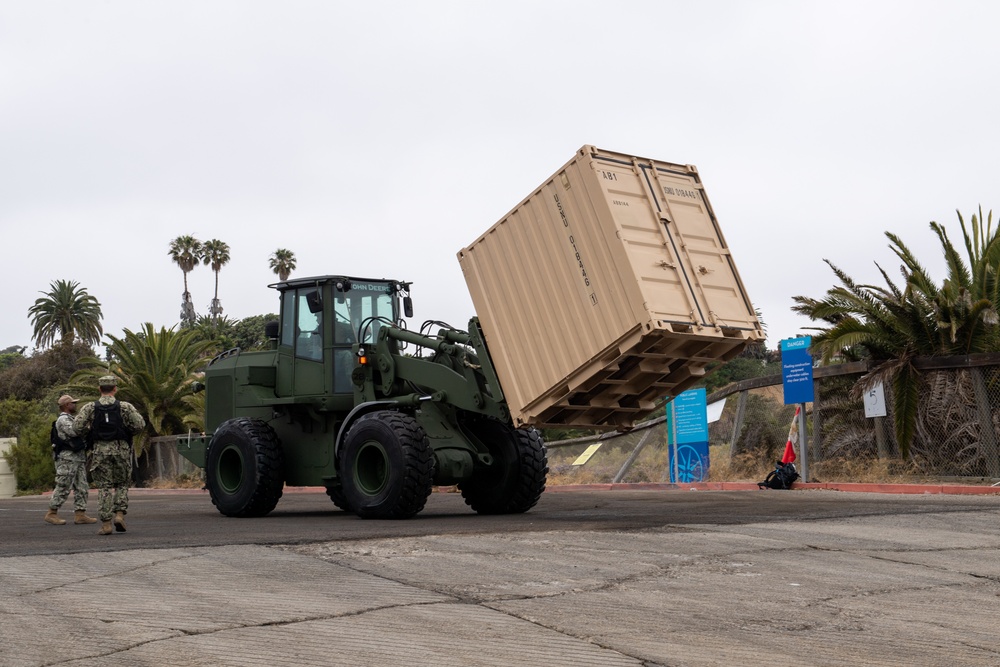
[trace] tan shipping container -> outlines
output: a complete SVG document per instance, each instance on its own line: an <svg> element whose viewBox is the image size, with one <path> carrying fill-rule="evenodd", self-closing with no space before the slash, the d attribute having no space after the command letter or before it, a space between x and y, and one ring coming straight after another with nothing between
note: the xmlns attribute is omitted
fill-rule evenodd
<svg viewBox="0 0 1000 667"><path fill-rule="evenodd" d="M657 406L661 400L689 388L703 376L706 364L735 357L750 341L764 339L760 326L695 168L583 146L569 162L481 236L457 254L515 425L625 428Z"/></svg>

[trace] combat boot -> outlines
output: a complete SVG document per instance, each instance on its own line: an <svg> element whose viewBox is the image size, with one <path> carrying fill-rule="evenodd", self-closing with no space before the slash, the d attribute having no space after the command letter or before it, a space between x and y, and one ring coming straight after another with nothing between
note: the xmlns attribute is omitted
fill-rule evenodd
<svg viewBox="0 0 1000 667"><path fill-rule="evenodd" d="M124 518L124 514L121 512L117 512L114 518L114 525L115 529L119 532L126 532L126 526Z"/></svg>
<svg viewBox="0 0 1000 667"><path fill-rule="evenodd" d="M97 535L109 535L113 533L112 524L111 520L102 522L102 528L98 531Z"/></svg>
<svg viewBox="0 0 1000 667"><path fill-rule="evenodd" d="M57 516L57 510L49 509L45 516L43 520L47 523L54 525L63 525L67 522Z"/></svg>
<svg viewBox="0 0 1000 667"><path fill-rule="evenodd" d="M74 524L92 524L97 522L97 519L86 515L85 510L75 510L75 515Z"/></svg>

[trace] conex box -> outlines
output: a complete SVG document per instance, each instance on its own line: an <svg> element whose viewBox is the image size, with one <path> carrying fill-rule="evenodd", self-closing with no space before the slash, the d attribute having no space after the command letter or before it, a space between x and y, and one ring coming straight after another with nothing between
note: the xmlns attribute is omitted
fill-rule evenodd
<svg viewBox="0 0 1000 667"><path fill-rule="evenodd" d="M505 396L516 424L542 426L627 427L656 407L659 401L694 385L710 362L733 358L751 341L763 339L762 331L695 168L583 146L569 162L458 255Z"/></svg>

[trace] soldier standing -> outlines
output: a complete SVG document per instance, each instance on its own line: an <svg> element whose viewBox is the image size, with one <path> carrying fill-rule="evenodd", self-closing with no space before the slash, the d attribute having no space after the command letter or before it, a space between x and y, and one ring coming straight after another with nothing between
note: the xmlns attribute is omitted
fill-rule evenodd
<svg viewBox="0 0 1000 667"><path fill-rule="evenodd" d="M126 532L125 516L128 506L128 491L132 470L132 437L145 427L145 420L130 403L121 401L115 398L117 391L117 378L109 374L98 380L101 395L97 401L84 405L74 420L74 427L79 435L85 436L92 431L93 449L91 471L95 484L98 488L99 514L103 526L97 533L103 535L112 534L112 520L116 531Z"/></svg>
<svg viewBox="0 0 1000 667"><path fill-rule="evenodd" d="M67 522L57 516L58 510L67 499L72 489L74 495L75 524L89 524L96 523L97 519L87 516L86 512L89 488L86 472L86 451L85 442L75 433L73 417L78 400L69 395L62 395L58 400L60 413L55 423L55 436L53 444L55 448L55 486L44 522L55 525L63 525Z"/></svg>

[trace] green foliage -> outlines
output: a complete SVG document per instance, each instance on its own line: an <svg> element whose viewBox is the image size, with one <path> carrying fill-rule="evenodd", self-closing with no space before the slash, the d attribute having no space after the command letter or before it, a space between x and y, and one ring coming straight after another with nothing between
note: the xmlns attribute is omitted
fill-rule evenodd
<svg viewBox="0 0 1000 667"><path fill-rule="evenodd" d="M268 340L264 332L265 325L269 322L278 320L278 315L273 313L251 316L235 322L232 328L232 347L238 347L244 351L249 351L266 349L268 345Z"/></svg>
<svg viewBox="0 0 1000 667"><path fill-rule="evenodd" d="M15 365L15 364L23 362L26 358L20 353L0 353L0 371L5 370Z"/></svg>
<svg viewBox="0 0 1000 667"><path fill-rule="evenodd" d="M182 270L184 289L182 296L182 303L181 320L192 324L196 317L190 293L188 287L187 274L200 263L202 248L202 242L190 235L182 235L172 240L169 245L168 254L174 263Z"/></svg>
<svg viewBox="0 0 1000 667"><path fill-rule="evenodd" d="M281 281L286 281L291 273L296 267L296 261L294 253L288 249L278 248L271 256L269 260L269 266Z"/></svg>
<svg viewBox="0 0 1000 667"><path fill-rule="evenodd" d="M600 431L578 428L548 428L546 429L540 429L543 439L547 442L553 442L594 435Z"/></svg>
<svg viewBox="0 0 1000 667"><path fill-rule="evenodd" d="M18 492L36 494L51 490L54 485L54 466L49 438L51 422L56 416L45 411L37 401L25 401L14 399L0 400L0 437L15 437L18 441L3 455L14 473Z"/></svg>
<svg viewBox="0 0 1000 667"><path fill-rule="evenodd" d="M55 388L65 388L72 374L81 368L80 362L81 358L94 356L94 350L84 343L77 341L68 346L60 345L20 360L0 371L0 397L24 400L42 400L49 396Z"/></svg>
<svg viewBox="0 0 1000 667"><path fill-rule="evenodd" d="M212 355L236 347L244 351L249 351L266 349L268 345L268 340L264 332L265 324L270 321L277 321L278 316L272 313L252 316L239 320L234 320L224 317L214 320L210 317L200 316L193 325L186 326L182 325L183 332L189 330L193 332L195 341L208 341L212 343L211 349Z"/></svg>
<svg viewBox="0 0 1000 667"><path fill-rule="evenodd" d="M213 355L232 348L236 346L234 342L234 331L235 321L225 317L216 319L210 316L199 316L194 323L182 323L181 331L190 331L193 335L193 340L200 341L206 341L210 343L209 352Z"/></svg>
<svg viewBox="0 0 1000 667"><path fill-rule="evenodd" d="M205 414L206 394L204 390L199 392L183 396L181 399L185 406L187 411L182 420L184 428L196 433L202 433L205 431L204 420Z"/></svg>
<svg viewBox="0 0 1000 667"><path fill-rule="evenodd" d="M811 347L820 354L823 361L869 359L874 365L859 385L859 391L881 382L893 388L894 428L904 457L908 457L917 415L919 375L912 364L914 357L959 355L1000 350L1000 331L997 326L1000 309L1000 279L997 274L1000 263L1000 227L993 229L991 212L984 222L981 208L971 219L971 233L962 216L958 213L966 254L964 258L951 242L943 226L931 221L930 228L940 241L947 266L947 276L939 287L919 261L898 236L886 231L890 248L901 261L902 284L897 285L880 266L876 265L885 283L884 287L858 283L828 260L841 285L829 289L824 299L796 296L794 310L827 325L815 328Z"/></svg>
<svg viewBox="0 0 1000 667"><path fill-rule="evenodd" d="M103 332L101 324L102 315L100 303L75 281L56 280L51 283L49 292L43 292L44 296L36 300L28 312L34 328L33 339L39 347L47 347L59 339L63 345L71 345L77 337L85 343L90 344L98 343Z"/></svg>
<svg viewBox="0 0 1000 667"><path fill-rule="evenodd" d="M201 258L204 265L210 266L215 275L214 295L210 308L210 312L213 318L217 318L223 311L221 304L218 298L218 285L220 269L230 261L230 247L224 242L217 239L211 239L203 244L201 251Z"/></svg>
<svg viewBox="0 0 1000 667"><path fill-rule="evenodd" d="M185 293L188 293L186 277L187 273L193 270L199 263L202 250L202 243L197 239L189 235L184 235L176 238L171 241L168 249L168 254L182 271L184 275Z"/></svg>
<svg viewBox="0 0 1000 667"><path fill-rule="evenodd" d="M732 383L757 377L780 374L781 370L780 361L762 359L754 357L739 356L721 364L710 366L704 384L707 393L709 394Z"/></svg>
<svg viewBox="0 0 1000 667"><path fill-rule="evenodd" d="M19 437L21 428L30 422L32 418L39 414L39 402L10 398L0 400L0 437L8 438L13 437Z"/></svg>
<svg viewBox="0 0 1000 667"><path fill-rule="evenodd" d="M189 411L183 399L193 392L192 384L198 378L198 371L207 359L212 344L208 341L197 340L192 330L176 331L164 328L157 331L151 323L146 323L139 334L125 328L123 339L109 335L112 361L106 362L93 357L81 360L85 367L72 376L73 390L93 395L99 377L110 372L118 377L118 397L133 404L147 420L147 432L154 436L187 432L184 420ZM143 443L137 442L137 450L141 453Z"/></svg>

